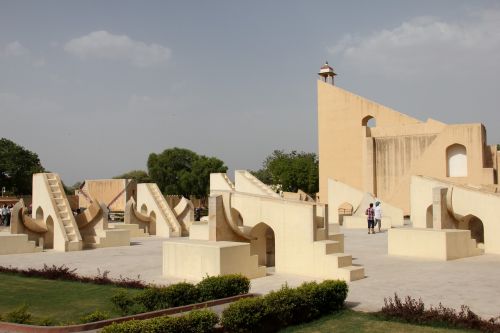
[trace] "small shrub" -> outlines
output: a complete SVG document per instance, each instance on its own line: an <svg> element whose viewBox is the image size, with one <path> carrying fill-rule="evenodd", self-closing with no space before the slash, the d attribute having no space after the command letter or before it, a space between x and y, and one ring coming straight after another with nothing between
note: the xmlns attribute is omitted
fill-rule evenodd
<svg viewBox="0 0 500 333"><path fill-rule="evenodd" d="M146 312L146 308L142 304L138 304L135 299L127 292L123 290L117 293L111 297L111 301L121 315L128 315Z"/></svg>
<svg viewBox="0 0 500 333"><path fill-rule="evenodd" d="M310 317L311 304L308 301L303 292L301 292L297 289L290 288L286 285L279 290L270 292L264 299L265 305L271 315L275 320L278 327L284 327L304 322Z"/></svg>
<svg viewBox="0 0 500 333"><path fill-rule="evenodd" d="M74 281L78 280L78 275L75 273L77 269L71 269L65 265L59 266L54 265L50 266L44 264L44 267L41 269L29 268L25 270L28 276L38 277L47 279L56 280L65 280Z"/></svg>
<svg viewBox="0 0 500 333"><path fill-rule="evenodd" d="M40 269L32 268L25 269L0 266L0 273L4 273L15 274L27 277L36 277L53 280L77 281L82 282L99 284L114 285L120 287L143 289L147 287L146 283L138 279L124 278L121 276L117 279L112 279L108 277L110 271L105 271L101 274L99 270L97 275L93 277L81 276L76 273L76 269L71 269L65 265L59 266L54 265L50 266L44 264L44 267Z"/></svg>
<svg viewBox="0 0 500 333"><path fill-rule="evenodd" d="M323 307L324 305L322 301L321 289L317 282L304 282L303 284L296 288L296 290L299 294L305 305L309 307L307 311L303 314L304 318L303 317L304 321L309 321L313 319L317 318L322 314L327 313Z"/></svg>
<svg viewBox="0 0 500 333"><path fill-rule="evenodd" d="M35 325L44 326L53 326L57 325L57 321L55 319L48 317L42 317L44 318L39 318L33 321Z"/></svg>
<svg viewBox="0 0 500 333"><path fill-rule="evenodd" d="M183 282L164 287L153 287L145 289L135 297L134 301L142 305L143 305L146 310L150 311L192 304L197 303L199 298L198 289L192 284Z"/></svg>
<svg viewBox="0 0 500 333"><path fill-rule="evenodd" d="M102 312L98 310L95 311L81 318L81 323L86 323L95 322L103 320L108 319L110 318L110 314L107 312Z"/></svg>
<svg viewBox="0 0 500 333"><path fill-rule="evenodd" d="M175 307L197 303L199 299L199 293L197 287L190 283L182 282L171 285L166 288L166 294L167 302L169 307Z"/></svg>
<svg viewBox="0 0 500 333"><path fill-rule="evenodd" d="M239 300L229 305L223 312L221 321L222 325L227 332L244 333L265 332L267 328L269 316L264 300L261 296L256 298L247 298Z"/></svg>
<svg viewBox="0 0 500 333"><path fill-rule="evenodd" d="M101 333L140 333L144 332L153 333L199 333L212 332L219 320L218 316L214 312L207 310L200 310L198 311L194 311L186 315L177 317L161 317L145 320L134 320L122 323L115 323L102 329Z"/></svg>
<svg viewBox="0 0 500 333"><path fill-rule="evenodd" d="M29 323L32 317L31 313L28 312L28 307L26 304L17 308L12 311L7 313L5 316L5 321L14 323L25 324Z"/></svg>
<svg viewBox="0 0 500 333"><path fill-rule="evenodd" d="M186 317L189 322L190 331L194 333L199 333L210 332L214 331L214 327L219 323L219 318L217 314L212 311L208 310L198 310L190 312Z"/></svg>
<svg viewBox="0 0 500 333"><path fill-rule="evenodd" d="M319 289L319 294L314 297L319 297L320 303L320 307L325 311L322 313L328 313L332 312L337 311L343 308L345 300L348 294L348 286L346 282L342 280L325 280L318 285Z"/></svg>
<svg viewBox="0 0 500 333"><path fill-rule="evenodd" d="M144 327L145 329L145 320L132 320L127 322L119 323L114 323L108 326L104 327L101 331L101 333L141 333L145 332ZM154 331L149 331L149 333L153 332Z"/></svg>
<svg viewBox="0 0 500 333"><path fill-rule="evenodd" d="M125 315L170 308L181 306L248 293L250 286L250 280L242 275L235 274L219 276L207 277L196 285L184 282L173 284L166 287L149 287L134 296L126 292L122 291L114 295L111 300L121 314Z"/></svg>
<svg viewBox="0 0 500 333"><path fill-rule="evenodd" d="M342 308L347 295L348 289L347 284L343 281L327 280L319 284L315 282L310 282L304 283L296 288L290 288L286 285L280 289L260 298L242 299L233 303L223 312L221 321L224 328L227 332L239 332L243 333L260 332L275 332L287 326L293 325L313 320L325 314L333 312Z"/></svg>
<svg viewBox="0 0 500 333"><path fill-rule="evenodd" d="M250 280L246 277L240 274L228 274L230 275L212 276L208 276L196 285L200 295L200 301L205 301L224 298L248 293L250 288Z"/></svg>
<svg viewBox="0 0 500 333"><path fill-rule="evenodd" d="M140 293L134 297L134 302L142 305L147 311L151 311L160 309L164 309L168 308L166 287L152 287L144 290Z"/></svg>
<svg viewBox="0 0 500 333"><path fill-rule="evenodd" d="M481 318L466 306L463 304L458 312L454 309L445 307L441 303L436 307L425 308L425 305L421 299L416 300L409 296L402 300L396 293L393 298L384 298L384 305L381 310L381 314L387 317L401 320L412 323L421 324L434 324L438 323L450 327L474 329L484 332L500 332L500 317L493 318L486 320Z"/></svg>

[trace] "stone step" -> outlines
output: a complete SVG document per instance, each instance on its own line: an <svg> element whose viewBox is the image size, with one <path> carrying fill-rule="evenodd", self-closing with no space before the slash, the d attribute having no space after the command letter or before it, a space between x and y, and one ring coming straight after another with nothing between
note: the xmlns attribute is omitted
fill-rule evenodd
<svg viewBox="0 0 500 333"><path fill-rule="evenodd" d="M352 265L352 256L347 254L341 253L330 253L332 254L328 254L327 256L336 258L335 262L337 263L337 268L341 268L348 267Z"/></svg>
<svg viewBox="0 0 500 333"><path fill-rule="evenodd" d="M345 267L339 268L339 270L344 277L344 280L349 281L354 281L362 279L365 277L364 268L365 267L352 265Z"/></svg>
<svg viewBox="0 0 500 333"><path fill-rule="evenodd" d="M339 253L343 252L340 250L342 250L340 242L336 241L328 240L322 240L317 242L324 244L324 253L327 255Z"/></svg>

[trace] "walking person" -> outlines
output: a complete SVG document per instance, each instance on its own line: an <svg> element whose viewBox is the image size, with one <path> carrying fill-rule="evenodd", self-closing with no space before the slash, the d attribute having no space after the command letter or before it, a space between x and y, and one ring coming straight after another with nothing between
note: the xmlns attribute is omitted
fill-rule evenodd
<svg viewBox="0 0 500 333"><path fill-rule="evenodd" d="M2 223L3 225L7 225L7 220L8 210L7 205L3 205L2 210L1 208Z"/></svg>
<svg viewBox="0 0 500 333"><path fill-rule="evenodd" d="M380 234L381 229L381 225L382 213L381 205L379 201L378 200L375 204L374 213L375 222L375 226L378 226L378 230Z"/></svg>
<svg viewBox="0 0 500 333"><path fill-rule="evenodd" d="M375 234L374 227L374 216L375 212L373 207L373 203L370 203L370 204L365 213L366 216L367 214L368 228L368 234Z"/></svg>
<svg viewBox="0 0 500 333"><path fill-rule="evenodd" d="M10 223L13 210L13 205L11 204L7 206L7 221L6 225L9 226L10 226Z"/></svg>

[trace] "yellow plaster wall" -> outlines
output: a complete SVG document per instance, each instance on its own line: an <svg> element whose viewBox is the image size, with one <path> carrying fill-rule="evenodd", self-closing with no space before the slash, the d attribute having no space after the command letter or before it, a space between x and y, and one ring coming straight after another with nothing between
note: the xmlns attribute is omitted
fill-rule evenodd
<svg viewBox="0 0 500 333"><path fill-rule="evenodd" d="M362 126L362 120L367 116L373 116L376 120L377 127L393 127L399 125L418 124L418 120L405 115L379 104L327 83L319 81L317 83L318 95L318 141L320 184L320 197L323 203L328 201L327 184L328 178L336 179L362 190L370 190L363 188L364 165L361 164L364 159L363 152L367 130L367 128Z"/></svg>
<svg viewBox="0 0 500 333"><path fill-rule="evenodd" d="M82 190L92 198L94 198L108 206L114 198L118 195L125 189L127 190L120 195L116 201L108 208L112 211L124 211L125 209L126 203L130 197L134 197L137 190L137 185L134 180L126 179L100 179L96 180L85 180L85 184ZM77 192L80 199L80 207L86 207L89 205L88 201L84 195Z"/></svg>
<svg viewBox="0 0 500 333"><path fill-rule="evenodd" d="M412 175L424 175L444 179L463 184L468 183L490 185L495 183L495 173L490 151L486 143L486 134L484 126L480 124L447 125L431 119L422 122L330 84L318 81L318 138L320 189L320 198L322 202L328 202L328 178L335 179L350 185L359 190L370 193L403 210L404 214L410 214L410 179ZM467 151L468 176L460 178L447 177L446 148L455 143L465 146ZM376 118L376 127L368 128L362 126L362 121L367 115Z"/></svg>

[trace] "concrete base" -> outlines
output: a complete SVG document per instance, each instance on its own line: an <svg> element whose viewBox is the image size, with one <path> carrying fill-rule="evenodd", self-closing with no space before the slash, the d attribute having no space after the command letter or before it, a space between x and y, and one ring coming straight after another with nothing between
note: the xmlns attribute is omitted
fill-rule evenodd
<svg viewBox="0 0 500 333"><path fill-rule="evenodd" d="M144 232L145 231L141 228L140 228L138 224L134 224L116 223L109 223L107 228L119 230L120 229L129 230L130 234L130 237L148 237L150 233Z"/></svg>
<svg viewBox="0 0 500 333"><path fill-rule="evenodd" d="M105 235L104 237L98 236L89 236L85 235L83 241L84 239L85 248L102 248L107 247L130 246L130 231L125 229L109 229L104 231Z"/></svg>
<svg viewBox="0 0 500 333"><path fill-rule="evenodd" d="M209 240L209 228L208 221L206 222L195 222L190 226L189 233L189 238L193 240Z"/></svg>
<svg viewBox="0 0 500 333"><path fill-rule="evenodd" d="M239 273L244 275L251 279L266 276L266 267L258 265L258 255L250 255L250 244L237 242L192 240L185 238L176 238L163 242L163 276L168 277L173 277L197 281L201 280L208 275L212 276L226 274Z"/></svg>
<svg viewBox="0 0 500 333"><path fill-rule="evenodd" d="M471 238L470 230L444 229L440 230L420 228L398 228L388 230L388 255L407 256L421 258L443 260L443 261L475 256L482 254L482 250L477 248L476 241Z"/></svg>
<svg viewBox="0 0 500 333"><path fill-rule="evenodd" d="M28 235L24 234L14 234L3 232L0 235L0 255L26 253L41 252L43 248L36 246L34 241L28 241Z"/></svg>
<svg viewBox="0 0 500 333"><path fill-rule="evenodd" d="M357 229L367 229L368 225L366 216L344 216L342 225L344 228ZM386 230L391 229L391 219L389 218L384 218L383 217L382 222L381 230ZM378 229L378 225L375 227L377 231Z"/></svg>

